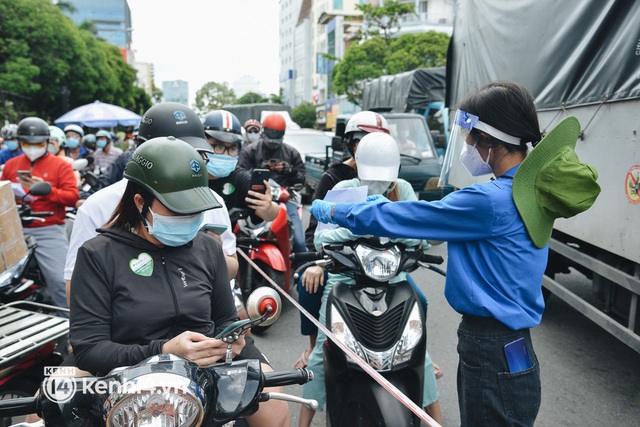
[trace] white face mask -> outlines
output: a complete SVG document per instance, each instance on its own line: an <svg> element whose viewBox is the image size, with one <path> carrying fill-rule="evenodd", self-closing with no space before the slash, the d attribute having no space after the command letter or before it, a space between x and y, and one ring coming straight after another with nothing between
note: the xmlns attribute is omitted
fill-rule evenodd
<svg viewBox="0 0 640 427"><path fill-rule="evenodd" d="M460 161L467 170L471 176L479 176L493 173L491 166L488 163L491 152L491 148L489 148L486 163L482 158L475 145L470 145L465 143L462 148L460 154Z"/></svg>
<svg viewBox="0 0 640 427"><path fill-rule="evenodd" d="M361 180L362 185L368 185L368 195L384 195L387 191L392 183L393 182L385 181Z"/></svg>
<svg viewBox="0 0 640 427"><path fill-rule="evenodd" d="M258 141L260 137L259 133L249 133L248 132L247 137L250 143L254 143Z"/></svg>
<svg viewBox="0 0 640 427"><path fill-rule="evenodd" d="M46 144L42 147L36 147L29 145L22 144L22 150L25 155L32 161L34 161L39 158L43 156L47 151L47 147Z"/></svg>

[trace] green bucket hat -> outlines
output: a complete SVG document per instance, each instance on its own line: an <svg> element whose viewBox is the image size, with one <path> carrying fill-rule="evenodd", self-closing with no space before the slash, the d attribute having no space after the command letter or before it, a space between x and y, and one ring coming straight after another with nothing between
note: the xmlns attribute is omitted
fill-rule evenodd
<svg viewBox="0 0 640 427"><path fill-rule="evenodd" d="M208 186L207 170L201 155L190 144L170 136L150 139L135 150L125 168L124 176L128 179L139 184L148 190L168 209L178 214L194 214L221 206Z"/></svg>
<svg viewBox="0 0 640 427"><path fill-rule="evenodd" d="M551 237L554 222L556 218L570 218L590 208L600 192L600 187L596 181L598 176L596 169L591 165L580 162L574 150L580 131L580 124L576 117L570 116L564 119L542 139L527 156L518 169L513 179L513 196L515 204L531 239L536 247L542 248L547 245Z"/></svg>

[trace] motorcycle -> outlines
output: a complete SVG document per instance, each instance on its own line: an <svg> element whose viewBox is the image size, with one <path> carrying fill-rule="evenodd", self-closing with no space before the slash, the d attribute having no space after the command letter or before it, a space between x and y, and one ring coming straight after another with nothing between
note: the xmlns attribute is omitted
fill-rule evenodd
<svg viewBox="0 0 640 427"><path fill-rule="evenodd" d="M418 405L422 405L426 341L425 312L416 291L407 280L390 283L400 272L412 272L421 266L445 275L444 271L432 265L443 263L442 257L424 254L419 247L410 247L381 238L374 237L325 246L322 252L313 252L293 255L299 260L315 260L306 263L296 270L296 275L311 265L321 265L329 272L352 276L356 284L336 283L329 294L326 317L328 328L359 357ZM346 354L332 340L327 340L324 350L324 367L328 417L332 426L374 425L381 426L420 426L420 419L397 400L390 397L387 391L357 365L352 357Z"/></svg>
<svg viewBox="0 0 640 427"><path fill-rule="evenodd" d="M43 308L49 311L58 310L64 310L57 307L25 301L18 301L0 306L0 373L0 400L31 396L37 391L43 379L46 368L58 366L62 363L63 357L60 353L56 352L57 340L68 333L69 323L68 319L40 312ZM13 415L0 415L0 426L6 426L11 424ZM27 305L30 309L17 308Z"/></svg>
<svg viewBox="0 0 640 427"><path fill-rule="evenodd" d="M249 258L257 264L275 283L282 284L285 291L289 293L291 288L293 271L291 262L289 258L293 242L293 235L287 214L286 205L296 188L288 189L281 187L274 182L270 181L272 188L272 199L280 204L280 209L276 218L272 221L254 224L251 219L249 209L232 208L229 213L237 239L236 246L247 254ZM251 267L243 257L239 257L238 279L243 299L244 301L252 291L263 286L270 286L268 281ZM253 332L260 333L268 327L263 325L253 329Z"/></svg>
<svg viewBox="0 0 640 427"><path fill-rule="evenodd" d="M275 399L300 403L315 409L318 402L282 393L263 393L263 388L306 383L313 378L312 372L302 369L274 372L262 372L259 360L227 361L206 367L200 367L191 361L175 355L161 354L147 359L134 366L117 368L104 377L50 377L44 381L37 397L0 401L0 416L14 416L37 412L47 426L165 426L231 426L237 419L254 413L258 408L260 402ZM277 293L271 288L262 288L251 295L246 304L251 318L235 322L218 336L226 342L233 342L247 329L260 324L274 323L280 312L281 301Z"/></svg>
<svg viewBox="0 0 640 427"><path fill-rule="evenodd" d="M49 302L46 290L46 281L38 267L35 255L35 250L37 243L32 236L28 236L24 238L27 246L27 253L16 263L6 269L0 276L0 303L6 303L17 301L31 301L39 303ZM28 225L35 221L44 221L43 217L52 216L52 212L33 212L31 206L24 202L28 196L45 196L51 193L51 184L47 182L40 182L32 185L29 191L22 198L22 203L16 207L23 226Z"/></svg>

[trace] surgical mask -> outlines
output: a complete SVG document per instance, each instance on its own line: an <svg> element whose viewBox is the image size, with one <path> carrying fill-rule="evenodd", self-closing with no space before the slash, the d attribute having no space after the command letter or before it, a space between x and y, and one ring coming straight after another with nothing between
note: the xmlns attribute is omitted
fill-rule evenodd
<svg viewBox="0 0 640 427"><path fill-rule="evenodd" d="M260 136L259 133L249 133L248 132L247 137L250 143L254 143L258 141L259 141Z"/></svg>
<svg viewBox="0 0 640 427"><path fill-rule="evenodd" d="M209 160L206 166L208 173L217 178L223 178L229 176L235 169L238 162L238 156L233 156L221 154L209 154Z"/></svg>
<svg viewBox="0 0 640 427"><path fill-rule="evenodd" d="M392 183L391 181L386 181L362 180L361 179L361 183L368 186L368 195L384 195L387 191Z"/></svg>
<svg viewBox="0 0 640 427"><path fill-rule="evenodd" d="M17 141L13 140L7 140L9 141L4 141L4 143L7 149L8 149L11 151L15 151L18 147L19 145Z"/></svg>
<svg viewBox="0 0 640 427"><path fill-rule="evenodd" d="M56 155L59 153L59 150L56 145L52 143L48 143L47 145L47 149L51 154Z"/></svg>
<svg viewBox="0 0 640 427"><path fill-rule="evenodd" d="M99 148L105 148L107 144L107 141L105 140L99 139L101 140L97 140L96 145Z"/></svg>
<svg viewBox="0 0 640 427"><path fill-rule="evenodd" d="M75 149L79 146L80 140L75 138L67 138L65 144L66 147L70 149Z"/></svg>
<svg viewBox="0 0 640 427"><path fill-rule="evenodd" d="M203 220L203 212L192 215L168 216L156 214L149 207L149 212L151 212L153 220L153 224L149 226L148 222L144 219L147 225L147 231L159 241L165 245L175 247L184 245L193 240L196 236Z"/></svg>
<svg viewBox="0 0 640 427"><path fill-rule="evenodd" d="M486 163L482 158L475 145L464 144L460 153L460 161L467 170L471 176L479 176L493 173L492 167L488 163L491 152L491 148L489 148Z"/></svg>
<svg viewBox="0 0 640 427"><path fill-rule="evenodd" d="M32 162L38 159L47 153L47 149L46 145L45 145L41 147L27 146L23 145L22 148L23 153L29 158Z"/></svg>
<svg viewBox="0 0 640 427"><path fill-rule="evenodd" d="M282 144L282 140L280 139L281 140L271 141L263 140L266 147L270 150L274 151L278 149Z"/></svg>

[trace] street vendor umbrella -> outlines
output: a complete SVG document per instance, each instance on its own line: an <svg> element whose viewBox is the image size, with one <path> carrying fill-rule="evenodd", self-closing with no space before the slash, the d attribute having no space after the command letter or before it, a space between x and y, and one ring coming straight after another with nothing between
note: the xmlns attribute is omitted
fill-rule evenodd
<svg viewBox="0 0 640 427"><path fill-rule="evenodd" d="M138 126L141 120L141 116L126 109L112 104L101 102L97 100L95 102L75 108L55 120L54 123L60 127L63 127L69 124L76 124L88 127L95 128L123 126Z"/></svg>

